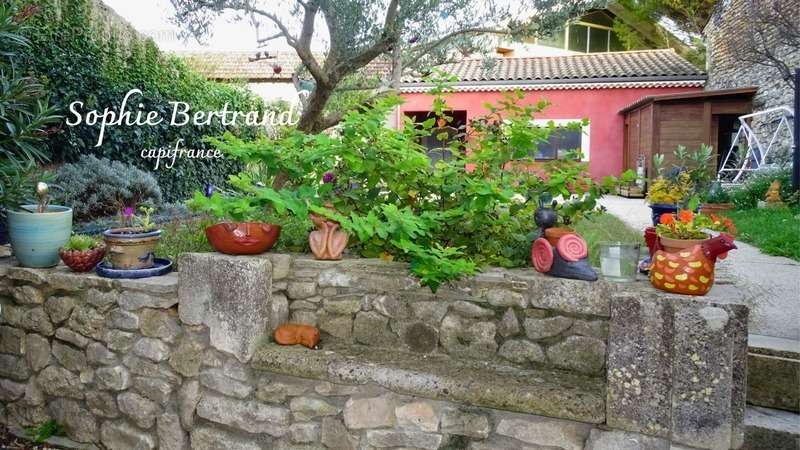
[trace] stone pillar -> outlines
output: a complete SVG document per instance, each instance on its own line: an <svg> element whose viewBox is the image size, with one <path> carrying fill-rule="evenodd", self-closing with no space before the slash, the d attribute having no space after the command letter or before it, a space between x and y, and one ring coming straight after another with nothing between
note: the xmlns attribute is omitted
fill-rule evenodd
<svg viewBox="0 0 800 450"><path fill-rule="evenodd" d="M611 304L608 359L607 424L614 428L668 438L675 443L706 449L726 449L741 447L745 394L745 361L747 349L747 307L734 304L717 304L702 298L691 298L650 293L616 295Z"/></svg>
<svg viewBox="0 0 800 450"><path fill-rule="evenodd" d="M217 253L190 253L181 256L179 278L179 315L182 322L191 325L207 325L210 332L210 345L219 350L233 354L241 362L249 361L260 338L276 326L271 319L272 283L272 263L267 258L222 255Z"/></svg>

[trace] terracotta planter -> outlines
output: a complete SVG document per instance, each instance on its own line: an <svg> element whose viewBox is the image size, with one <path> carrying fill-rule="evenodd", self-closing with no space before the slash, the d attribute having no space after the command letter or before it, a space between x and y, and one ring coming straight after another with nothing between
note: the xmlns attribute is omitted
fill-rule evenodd
<svg viewBox="0 0 800 450"><path fill-rule="evenodd" d="M572 233L576 233L573 229L566 227L557 227L555 228L547 228L545 231L545 237L550 244L554 246L558 245L558 240L563 236Z"/></svg>
<svg viewBox="0 0 800 450"><path fill-rule="evenodd" d="M315 225L318 229L309 233L309 246L316 260L341 260L342 254L346 247L349 239L349 235L339 229L340 223L315 214L309 214L309 218Z"/></svg>
<svg viewBox="0 0 800 450"><path fill-rule="evenodd" d="M155 256L154 251L160 239L161 230L146 231L140 227L127 227L106 230L103 235L113 269L135 270L153 268Z"/></svg>
<svg viewBox="0 0 800 450"><path fill-rule="evenodd" d="M662 236L659 236L659 241L663 250L669 253L675 253L685 249L689 249L697 245L702 243L710 237L707 234L706 238L700 239L675 239Z"/></svg>
<svg viewBox="0 0 800 450"><path fill-rule="evenodd" d="M272 248L279 237L281 229L280 225L255 222L224 222L207 227L205 231L207 239L214 249L221 253L236 255L257 254L265 252Z"/></svg>
<svg viewBox="0 0 800 450"><path fill-rule="evenodd" d="M59 255L64 264L72 270L76 272L87 272L93 270L96 266L104 257L107 251L106 244L100 243L96 248L89 250L82 251L74 250L68 250L63 248L59 249Z"/></svg>
<svg viewBox="0 0 800 450"><path fill-rule="evenodd" d="M706 214L714 214L725 211L733 210L736 206L732 203L708 203L700 206L699 212Z"/></svg>

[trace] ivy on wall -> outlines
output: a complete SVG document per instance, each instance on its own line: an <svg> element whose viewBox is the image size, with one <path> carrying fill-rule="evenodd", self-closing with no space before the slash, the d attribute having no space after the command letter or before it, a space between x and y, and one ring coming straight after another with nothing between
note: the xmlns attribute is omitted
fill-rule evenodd
<svg viewBox="0 0 800 450"><path fill-rule="evenodd" d="M212 111L221 109L226 102L230 110L261 111L264 107L262 100L242 86L208 81L185 65L179 58L161 52L152 40L140 37L127 24L93 0L15 0L38 6L38 13L29 20L28 36L32 44L21 57L23 70L36 77L43 83L66 121L69 103L78 100L84 102L83 112L108 108L118 111L123 98L130 89L141 89L144 111L158 111L166 120L162 124L153 126L119 126L108 129L102 146L95 148L100 126L81 125L70 127L63 123L60 131L51 135L46 145L54 162L72 162L84 153L130 163L152 172L155 161L140 158L141 149L160 148L173 148L179 139L183 139L182 148L203 149L211 147L203 140L207 136L219 136L226 130L245 138L254 136L254 129L224 127L217 122L204 126L170 127L169 120L172 108L168 101L188 102L194 110ZM154 172L166 201L181 201L208 182L218 185L225 183L229 174L236 173L241 169L240 162L224 159L207 160L182 158L170 169L161 168Z"/></svg>

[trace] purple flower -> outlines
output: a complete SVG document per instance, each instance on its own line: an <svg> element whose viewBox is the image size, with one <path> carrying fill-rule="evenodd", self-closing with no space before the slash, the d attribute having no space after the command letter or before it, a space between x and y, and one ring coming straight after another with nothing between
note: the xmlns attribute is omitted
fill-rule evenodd
<svg viewBox="0 0 800 450"><path fill-rule="evenodd" d="M332 172L326 172L323 176L323 183L335 183L336 181L336 177L334 173Z"/></svg>
<svg viewBox="0 0 800 450"><path fill-rule="evenodd" d="M128 206L130 207L125 207L123 210L123 216L127 219L129 219L133 217L134 215L135 209L136 208Z"/></svg>
<svg viewBox="0 0 800 450"><path fill-rule="evenodd" d="M210 198L213 194L215 190L215 186L214 185L210 183L206 183L204 187L204 193L206 197Z"/></svg>

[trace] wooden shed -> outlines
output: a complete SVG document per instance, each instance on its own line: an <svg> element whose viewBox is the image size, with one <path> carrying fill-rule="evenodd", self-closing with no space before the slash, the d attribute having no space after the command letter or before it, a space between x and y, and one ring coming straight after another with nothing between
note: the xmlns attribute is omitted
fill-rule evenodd
<svg viewBox="0 0 800 450"><path fill-rule="evenodd" d="M671 167L674 160L673 153L680 144L693 151L703 144L711 145L717 154L717 168L722 161L739 126L738 116L752 112L752 99L757 89L756 87L659 95L645 97L621 110L620 114L624 115L624 127L623 156L625 169L636 169L638 158L644 157L647 169L647 176L652 176L652 156L659 153L665 155L665 167Z"/></svg>

